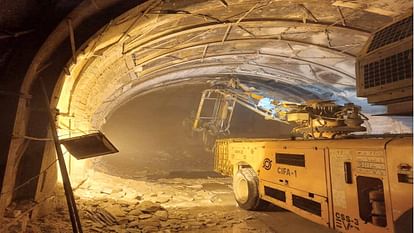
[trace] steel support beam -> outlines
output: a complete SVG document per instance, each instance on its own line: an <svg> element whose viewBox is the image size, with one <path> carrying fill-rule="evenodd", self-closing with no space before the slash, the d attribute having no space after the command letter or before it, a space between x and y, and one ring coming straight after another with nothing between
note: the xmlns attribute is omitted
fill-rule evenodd
<svg viewBox="0 0 414 233"><path fill-rule="evenodd" d="M211 22L207 23L193 25L166 30L161 33L157 33L149 37L144 40L136 41L132 38L124 43L125 53L131 53L141 48L146 47L151 47L155 44L158 44L162 41L167 40L171 40L175 38L186 34L193 33L201 32L209 30L213 30L217 29L226 28L230 25L237 24L237 19L232 21L228 21L224 23ZM250 26L253 27L260 27L256 25L259 25L262 27L296 27L305 25L301 21L297 20L283 19L279 19L264 18L260 19L246 19L238 23L240 25L244 27ZM318 28L322 31L328 29L334 32L337 30L340 31L345 31L352 32L352 34L359 34L369 36L370 32L361 29L350 27L338 26L340 25L333 26L332 24L320 22L316 23L307 23L305 27L314 28Z"/></svg>

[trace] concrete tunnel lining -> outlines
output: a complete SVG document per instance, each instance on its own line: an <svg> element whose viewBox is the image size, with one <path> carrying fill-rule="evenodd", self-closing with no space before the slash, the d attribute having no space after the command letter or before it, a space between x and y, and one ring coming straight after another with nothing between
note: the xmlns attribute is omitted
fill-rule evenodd
<svg viewBox="0 0 414 233"><path fill-rule="evenodd" d="M189 83L193 80L201 78L210 79L225 79L231 77L243 78L249 76L297 87L295 93L304 93L294 97L286 92L286 99L296 98L302 101L309 99L303 90L313 92L316 97L332 96L338 99L344 99L342 92L352 90L355 84L354 69L355 57L368 38L368 32L378 26L368 25L363 28L353 27L352 22L343 27L338 19L337 8L327 3L325 7L315 6L316 2L306 3L309 9L315 8L319 19L312 19L304 17L302 5L291 5L283 3L247 1L231 4L224 12L222 4L216 1L205 1L184 5L177 10L178 6L155 1L146 8L134 9L114 20L106 26L80 50L76 64L72 63L62 78L70 81L64 84L58 106L65 115L61 115L59 120L63 127L72 127L67 133L63 128L62 133L68 135L71 130L86 131L100 129L110 115L129 100L143 91L181 81ZM365 13L363 13L354 25L361 25L358 20L364 20ZM354 11L348 13L354 18ZM314 88L306 89L306 85Z"/></svg>
<svg viewBox="0 0 414 233"><path fill-rule="evenodd" d="M69 61L66 67L61 67L62 73L53 95L54 104L58 107L62 114L59 120L61 128L68 126L73 130L87 131L100 128L107 117L121 105L142 91L181 80L185 81L204 77L221 78L251 76L274 80L274 77L286 77L279 80L283 84L294 84L290 80L318 86L320 90L326 89L326 93L336 93L344 87L349 91L354 85L354 58L372 31L390 21L390 17L358 9L342 8L344 15L348 15L346 26L342 23L336 7L329 2L311 1L299 1L292 5L281 2L263 2L265 7L256 7L257 1L226 1L230 4L226 8L218 1L180 1L180 3L155 1L147 1L142 5L138 6L113 20L81 46L76 48L76 59ZM47 63L43 59L48 57L40 52L28 72L21 93L30 93L33 82ZM24 101L21 102L15 132L25 132L24 125L27 120ZM397 16L410 8L392 3L384 6L385 10L394 11ZM78 19L86 18L90 12L79 10L73 12L75 36ZM178 46L178 49L162 49L147 48L148 42L160 47L167 45ZM223 19L220 23L208 22L212 14L214 18ZM62 27L60 37L67 35L68 27ZM305 14L303 6L311 11L315 18ZM42 49L54 51L55 47L46 45ZM162 14L165 9L178 9L181 11L166 12ZM381 5L385 1L374 1L373 5ZM169 29L174 27L178 34L170 33ZM155 37L146 37L145 33L153 33ZM216 27L205 27L206 21ZM200 64L213 68L201 69ZM197 42L190 38L201 36ZM187 32L181 28L195 28ZM276 31L269 33L273 27L277 27ZM141 36L141 43L135 39ZM321 76L332 77L325 80ZM111 1L102 1L109 5ZM307 96L295 96L299 99ZM256 27L257 22L263 23Z"/></svg>
<svg viewBox="0 0 414 233"><path fill-rule="evenodd" d="M95 117L101 113L108 113L121 102L106 104L114 99L123 99L122 95L131 96L135 86L140 86L154 78L163 83L161 76L171 76L166 79L187 79L193 77L200 77L199 73L214 74L225 76L233 74L253 75L268 78L272 76L283 75L286 83L291 79L302 80L310 79L308 83L322 83L334 86L341 83L350 88L354 82L353 74L354 70L353 63L355 54L360 50L368 35L366 29L359 29L334 25L339 20L336 16L328 17L326 11L323 16L324 22L303 22L303 16L298 14L302 10L296 6L292 7L282 3L276 3L292 11L290 16L284 12L287 19L280 19L271 12L276 7L270 7L265 4L259 7L253 2L236 3L223 13L220 2L193 3L179 10L186 13L168 12L171 6L157 5L152 10L142 9L140 14L131 17L131 11L101 30L77 58L77 64L70 66L68 79L80 80L72 87L64 87L63 94L70 89L70 107L59 106L62 111L79 119L78 125L88 124L94 118L94 123L85 128L99 128L106 115ZM327 76L333 76L334 82L324 81L317 76L319 72ZM238 12L236 16L249 12L244 18L232 16L234 9ZM214 16L214 20L204 19L205 15ZM259 19L255 10L256 6L260 12ZM211 71L205 68L199 66L211 66ZM175 75L171 74L179 70L183 71ZM267 14L263 6L269 7ZM234 24L235 29L227 29ZM109 109L101 109L105 106L110 106ZM226 19L218 21L219 16ZM332 13L336 12L336 8L332 8ZM148 17L142 17L146 12ZM260 27L255 26L260 21ZM278 66L273 64L286 64ZM217 17L215 11L219 12ZM125 28L128 32L126 36Z"/></svg>

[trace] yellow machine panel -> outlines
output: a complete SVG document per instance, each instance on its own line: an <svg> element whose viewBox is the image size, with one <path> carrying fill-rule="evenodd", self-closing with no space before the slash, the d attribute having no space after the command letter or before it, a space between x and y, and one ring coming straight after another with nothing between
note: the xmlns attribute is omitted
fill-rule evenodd
<svg viewBox="0 0 414 233"><path fill-rule="evenodd" d="M322 169L325 164L324 149L315 147L310 143L305 143L295 147L295 145L288 145L291 143L282 141L280 142L275 142L268 146L270 148L266 151L267 153L264 159L264 163L269 162L272 166L263 167L260 172L260 178L261 180L287 186L298 190L305 191L322 196L327 196L326 183L326 172ZM310 182L304 177L311 177L312 182ZM274 179L276 174L278 179Z"/></svg>
<svg viewBox="0 0 414 233"><path fill-rule="evenodd" d="M394 140L388 143L386 151L387 157L387 165L392 213L392 220L395 224L395 228L396 232L412 232L412 230L407 228L407 226L412 226L413 212L412 208L413 206L413 160L412 152L413 148L413 139L409 137L398 140Z"/></svg>
<svg viewBox="0 0 414 233"><path fill-rule="evenodd" d="M412 136L399 136L401 137L367 138L328 140L301 140L249 139L232 139L218 140L216 144L216 170L226 175L234 175L237 182L233 183L236 199L241 207L247 209L259 209L262 201L266 201L291 211L310 220L337 230L341 232L393 232L397 233L412 232L412 199L413 195L412 148ZM246 192L240 184L245 184ZM257 197L258 201L250 200ZM243 201L237 198L243 196ZM247 182L240 182L245 178Z"/></svg>
<svg viewBox="0 0 414 233"><path fill-rule="evenodd" d="M390 139L361 139L359 140L351 140L335 143L329 146L330 168L331 174L332 198L334 223L335 229L344 232L390 232L386 222L391 222L391 215L386 215L384 209L391 209L389 197L389 190L387 185L388 179L386 168L385 148L386 144ZM373 195L381 196L377 198L372 198ZM375 212L378 208L382 208L379 212Z"/></svg>
<svg viewBox="0 0 414 233"><path fill-rule="evenodd" d="M259 186L261 198L272 203L276 202L280 206L296 213L304 217L321 224L329 224L327 194L327 185L325 168L325 153L323 148L315 147L312 142L305 141L301 144L293 143L289 141L276 141L267 146L270 147L265 156L259 174L260 185Z"/></svg>
<svg viewBox="0 0 414 233"><path fill-rule="evenodd" d="M267 140L255 139L224 139L216 141L215 152L215 160L214 162L216 171L224 175L231 176L236 172L238 166L249 165L257 172L262 164L263 157L266 153L265 150L270 147L266 147L267 144L272 143L272 139Z"/></svg>

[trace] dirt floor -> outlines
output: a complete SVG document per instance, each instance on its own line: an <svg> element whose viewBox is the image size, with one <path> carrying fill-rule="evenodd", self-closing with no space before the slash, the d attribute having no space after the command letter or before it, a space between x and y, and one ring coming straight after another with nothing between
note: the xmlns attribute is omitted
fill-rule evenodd
<svg viewBox="0 0 414 233"><path fill-rule="evenodd" d="M230 232L276 232L280 233L317 232L330 232L326 227L317 225L289 212L274 207L264 212L251 212L240 209L233 198L231 183L231 178L225 177L213 172L213 153L206 151L201 139L191 132L191 118L198 105L201 91L206 87L200 86L191 88L185 87L171 88L160 93L154 93L135 99L112 115L104 127L104 132L119 149L119 153L91 160L92 169L88 173L88 177L79 187L75 187L75 194L84 232ZM62 189L53 198L56 208L51 214L30 222L23 217L15 224L11 224L34 203L20 203L11 206L8 212L10 226L7 232L50 233L71 233L71 226ZM276 137L286 134L287 128L276 122L265 121L257 115L242 108L237 108L239 112L233 120L231 137L253 136L262 137Z"/></svg>
<svg viewBox="0 0 414 233"><path fill-rule="evenodd" d="M76 199L83 227L84 232L118 232L122 233L143 232L254 232L296 233L301 232L332 232L328 229L306 220L287 211L274 207L262 212L245 211L239 208L233 198L230 178L207 177L201 178L165 178L146 180L134 180L117 177L98 172L94 172L75 192ZM62 191L56 200L56 210L51 214L27 223L20 223L8 228L8 232L53 233L62 233L71 232L70 220L67 214L64 197ZM22 227L26 227L27 231L22 231ZM14 209L9 216L12 217Z"/></svg>

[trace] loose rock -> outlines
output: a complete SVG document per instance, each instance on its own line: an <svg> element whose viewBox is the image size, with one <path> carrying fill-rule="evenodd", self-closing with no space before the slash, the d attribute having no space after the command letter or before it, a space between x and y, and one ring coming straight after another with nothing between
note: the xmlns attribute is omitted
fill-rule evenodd
<svg viewBox="0 0 414 233"><path fill-rule="evenodd" d="M150 202L152 201L144 201L138 205L138 208L144 213L153 213L159 210L164 209L159 205L161 204Z"/></svg>
<svg viewBox="0 0 414 233"><path fill-rule="evenodd" d="M156 216L160 218L160 220L163 220L164 221L168 219L168 212L164 210L159 210L161 211L157 211L153 214Z"/></svg>
<svg viewBox="0 0 414 233"><path fill-rule="evenodd" d="M147 219L152 217L152 215L150 214L142 214L137 217L140 219Z"/></svg>
<svg viewBox="0 0 414 233"><path fill-rule="evenodd" d="M143 212L139 209L134 209L132 210L128 213L129 215L138 216L142 214Z"/></svg>
<svg viewBox="0 0 414 233"><path fill-rule="evenodd" d="M125 216L125 212L123 211L119 205L110 205L112 206L108 206L105 208L103 208L114 216L119 217L123 217Z"/></svg>

